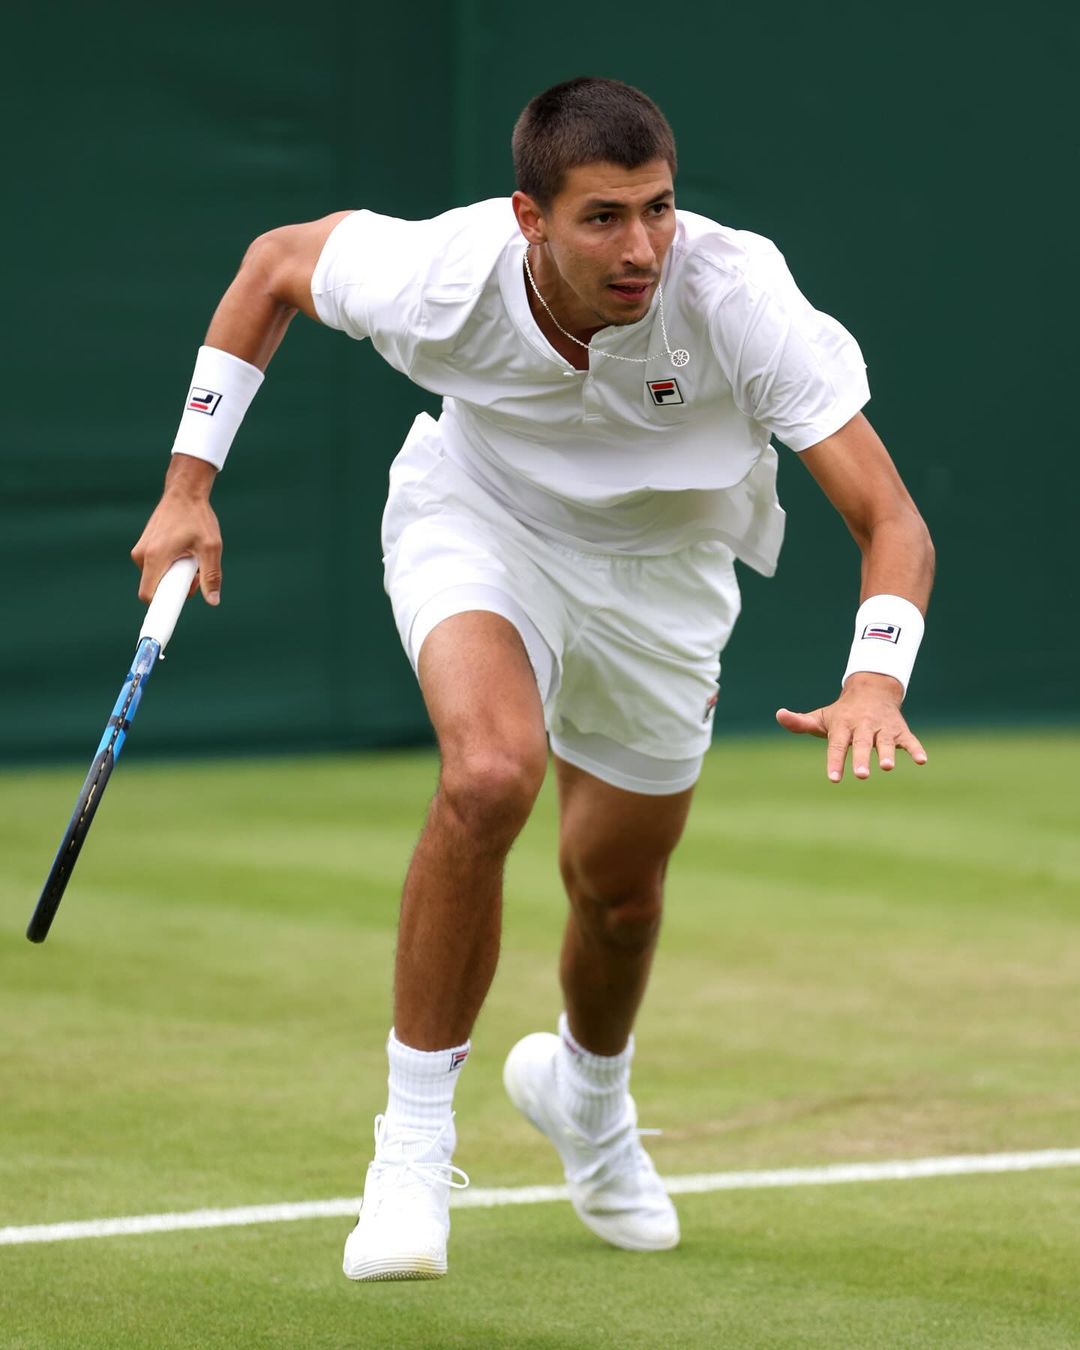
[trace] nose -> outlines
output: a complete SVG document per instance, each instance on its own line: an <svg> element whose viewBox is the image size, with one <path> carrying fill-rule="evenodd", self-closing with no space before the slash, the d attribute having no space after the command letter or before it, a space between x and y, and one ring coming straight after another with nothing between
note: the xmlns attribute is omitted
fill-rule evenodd
<svg viewBox="0 0 1080 1350"><path fill-rule="evenodd" d="M644 222L639 219L631 221L624 237L624 265L640 271L654 271L656 266L656 255L651 238Z"/></svg>

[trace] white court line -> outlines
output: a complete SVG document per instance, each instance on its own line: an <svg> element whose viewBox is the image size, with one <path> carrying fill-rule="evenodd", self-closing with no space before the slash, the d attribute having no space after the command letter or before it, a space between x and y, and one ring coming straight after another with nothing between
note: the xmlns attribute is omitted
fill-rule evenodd
<svg viewBox="0 0 1080 1350"><path fill-rule="evenodd" d="M915 1179L975 1174L1004 1173L1080 1166L1080 1148L1030 1152L950 1156L866 1163L850 1163L807 1168L683 1175L663 1178L671 1194L705 1193L717 1191ZM359 1202L357 1196L325 1200L132 1216L85 1221L0 1228L0 1246L271 1223L330 1217L355 1217ZM451 1206L461 1209L535 1204L569 1199L565 1185L475 1189L451 1193Z"/></svg>

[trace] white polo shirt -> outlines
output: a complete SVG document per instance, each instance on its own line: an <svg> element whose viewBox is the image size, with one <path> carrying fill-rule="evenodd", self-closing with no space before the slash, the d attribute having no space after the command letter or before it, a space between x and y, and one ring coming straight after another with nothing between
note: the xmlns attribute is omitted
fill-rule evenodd
<svg viewBox="0 0 1080 1350"><path fill-rule="evenodd" d="M422 221L405 221L360 210L340 221L326 242L311 279L314 304L321 321L358 339L369 337L385 359L419 385L444 397L438 428L446 454L524 523L585 550L642 554L668 553L705 538L722 539L746 563L768 576L775 570L785 519L775 494L777 456L768 441L773 434L797 452L815 444L843 426L870 398L862 355L854 339L836 320L815 310L797 288L779 252L770 241L681 210L662 278L664 313L670 346L690 352L689 364L675 369L664 347L657 296L641 321L596 333L588 372L574 370L543 337L529 306L522 260L526 247L508 199L493 199ZM600 352L650 359L644 365L609 359Z"/></svg>

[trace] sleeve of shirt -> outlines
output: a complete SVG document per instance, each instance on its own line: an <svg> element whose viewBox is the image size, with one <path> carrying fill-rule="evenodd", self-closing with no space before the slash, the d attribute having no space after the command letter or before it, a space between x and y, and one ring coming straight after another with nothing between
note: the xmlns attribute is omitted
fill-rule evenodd
<svg viewBox="0 0 1080 1350"><path fill-rule="evenodd" d="M731 384L738 408L795 451L805 450L838 430L865 405L870 396L863 357L857 342L837 320L814 309L799 290L780 253L772 245L755 251L742 275L716 307L711 323L713 346Z"/></svg>
<svg viewBox="0 0 1080 1350"><path fill-rule="evenodd" d="M356 339L384 337L389 315L394 330L402 335L418 332L432 221L407 221L360 209L344 218L329 234L312 274L311 291L316 314L325 325L342 331ZM407 353L402 350L394 364L407 368Z"/></svg>

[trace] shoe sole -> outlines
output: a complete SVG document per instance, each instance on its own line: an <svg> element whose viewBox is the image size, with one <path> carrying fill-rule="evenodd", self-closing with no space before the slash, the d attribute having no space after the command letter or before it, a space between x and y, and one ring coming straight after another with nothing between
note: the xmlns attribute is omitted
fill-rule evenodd
<svg viewBox="0 0 1080 1350"><path fill-rule="evenodd" d="M447 1264L421 1258L412 1258L407 1261L399 1259L370 1260L355 1270L343 1269L348 1279L358 1282L422 1280L432 1280L444 1277L447 1272Z"/></svg>

